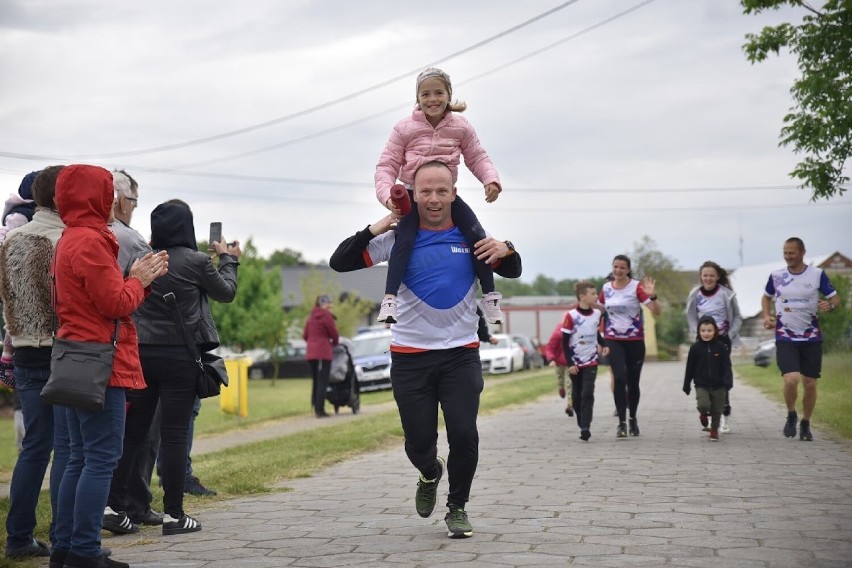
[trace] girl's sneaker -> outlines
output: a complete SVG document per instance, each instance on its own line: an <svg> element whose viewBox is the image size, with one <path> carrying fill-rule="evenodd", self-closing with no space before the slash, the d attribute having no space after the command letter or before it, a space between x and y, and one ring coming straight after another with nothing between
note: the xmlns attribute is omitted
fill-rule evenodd
<svg viewBox="0 0 852 568"><path fill-rule="evenodd" d="M616 434L618 438L626 438L627 436L627 427L626 423L622 422L620 422L617 429L617 434Z"/></svg>
<svg viewBox="0 0 852 568"><path fill-rule="evenodd" d="M396 316L397 318L397 303L396 296L386 295L382 301L379 314L377 318L377 322L392 324L397 323Z"/></svg>
<svg viewBox="0 0 852 568"><path fill-rule="evenodd" d="M488 323L495 324L502 324L504 317L500 304L502 298L502 294L498 292L490 292L485 294L481 302L481 307L485 318Z"/></svg>
<svg viewBox="0 0 852 568"><path fill-rule="evenodd" d="M177 519L168 514L164 514L162 530L162 535L171 535L188 533L200 531L202 528L200 523L193 518L185 514L178 518Z"/></svg>

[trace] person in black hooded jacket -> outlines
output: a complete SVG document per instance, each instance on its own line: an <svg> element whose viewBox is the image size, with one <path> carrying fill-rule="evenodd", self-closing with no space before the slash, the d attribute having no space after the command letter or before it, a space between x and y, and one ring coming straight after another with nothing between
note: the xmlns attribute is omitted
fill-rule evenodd
<svg viewBox="0 0 852 568"><path fill-rule="evenodd" d="M693 381L696 388L697 407L702 425L706 430L708 426L708 415L710 419L709 432L710 441L717 441L720 418L726 402L726 393L734 386L729 348L719 337L719 331L715 321L711 316L703 316L699 321L696 341L690 348L688 356L683 386L683 392L689 396Z"/></svg>
<svg viewBox="0 0 852 568"><path fill-rule="evenodd" d="M165 303L163 296L171 291L176 297L176 304L185 325L194 339L199 352L209 351L219 346L219 336L209 308L208 298L221 302L231 302L236 297L238 260L241 254L240 244L211 243L219 258L218 269L207 253L198 250L192 213L188 205L180 200L171 200L157 206L151 213L151 246L154 251L167 250L169 254L169 274L156 281L151 293L134 314L138 337L140 358L147 388L129 392L123 454L113 475L108 505L115 512L124 511L127 484L138 447L145 442L159 401L161 412L160 472L164 491L163 504L163 535L178 534L202 530L199 522L183 512L183 501L187 455L187 440L193 405L195 401L198 367L175 320L172 307Z"/></svg>

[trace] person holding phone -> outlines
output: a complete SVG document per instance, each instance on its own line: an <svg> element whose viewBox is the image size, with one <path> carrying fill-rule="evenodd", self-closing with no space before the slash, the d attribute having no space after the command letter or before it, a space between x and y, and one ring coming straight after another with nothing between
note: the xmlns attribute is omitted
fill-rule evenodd
<svg viewBox="0 0 852 568"><path fill-rule="evenodd" d="M177 307L200 352L209 351L219 346L219 336L209 308L208 298L221 302L232 302L237 293L237 269L241 252L238 242L227 246L220 235L212 244L219 260L217 268L207 253L198 250L192 212L187 204L179 200L171 200L157 206L151 214L151 246L154 251L169 251L169 274L155 283L151 293L135 314L139 343L139 350L147 388L129 394L123 455L113 475L108 504L115 511L124 510L128 478L132 471L132 461L138 447L145 442L158 402L161 410L160 428L161 434L160 471L164 493L162 535L172 535L200 531L202 525L183 510L188 433L196 394L197 365L173 316L173 307L167 305L163 297L170 292L177 297Z"/></svg>

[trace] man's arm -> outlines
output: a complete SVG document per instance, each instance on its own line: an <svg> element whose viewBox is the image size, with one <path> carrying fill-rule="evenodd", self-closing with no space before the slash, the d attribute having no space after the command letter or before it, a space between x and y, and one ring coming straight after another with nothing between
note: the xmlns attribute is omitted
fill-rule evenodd
<svg viewBox="0 0 852 568"><path fill-rule="evenodd" d="M345 272L357 270L369 267L365 253L368 245L373 238L390 230L398 218L392 214L390 214L345 240L340 244L330 258L329 265L332 269L338 272Z"/></svg>
<svg viewBox="0 0 852 568"><path fill-rule="evenodd" d="M764 294L761 299L762 312L762 316L763 324L766 329L773 329L775 326L774 320L771 314L772 299Z"/></svg>
<svg viewBox="0 0 852 568"><path fill-rule="evenodd" d="M503 277L510 278L517 278L521 276L522 270L522 265L520 256L516 251L510 250L506 242L497 240L493 237L488 237L476 243L474 253L477 259L488 263L492 265L495 273Z"/></svg>

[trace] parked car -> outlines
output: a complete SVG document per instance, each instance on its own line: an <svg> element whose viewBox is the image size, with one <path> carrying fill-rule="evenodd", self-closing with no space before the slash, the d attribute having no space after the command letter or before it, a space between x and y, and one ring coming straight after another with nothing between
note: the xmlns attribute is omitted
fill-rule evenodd
<svg viewBox="0 0 852 568"><path fill-rule="evenodd" d="M483 373L507 373L522 369L524 364L524 353L520 345L509 336L505 334L495 334L491 336L498 341L493 344L485 342L480 342L480 356Z"/></svg>
<svg viewBox="0 0 852 568"><path fill-rule="evenodd" d="M293 340L286 346L277 348L276 353L278 360L278 378L300 378L311 377L311 371L305 358L306 352L306 343L302 340ZM253 350L243 354L253 360L248 369L248 379L272 379L275 373L275 362L270 352L266 350Z"/></svg>
<svg viewBox="0 0 852 568"><path fill-rule="evenodd" d="M775 360L776 354L776 347L775 340L768 340L760 343L755 351L754 358L754 363L756 366L767 367Z"/></svg>
<svg viewBox="0 0 852 568"><path fill-rule="evenodd" d="M383 327L382 329L374 329L357 334L351 338L352 345L351 353L361 392L391 389L390 373L391 369L391 356L390 352L391 330Z"/></svg>
<svg viewBox="0 0 852 568"><path fill-rule="evenodd" d="M523 369L537 369L544 366L543 358L530 337L522 335L511 335L512 339L520 345L524 353L523 364Z"/></svg>

